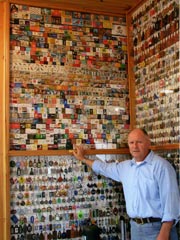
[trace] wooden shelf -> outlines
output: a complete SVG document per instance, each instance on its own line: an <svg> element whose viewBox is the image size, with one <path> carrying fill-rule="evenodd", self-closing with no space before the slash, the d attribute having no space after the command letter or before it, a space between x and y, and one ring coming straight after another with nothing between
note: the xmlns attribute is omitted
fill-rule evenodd
<svg viewBox="0 0 180 240"><path fill-rule="evenodd" d="M12 150L7 154L11 157L12 156L47 156L68 155L73 155L72 150L46 150L28 151L16 151ZM106 154L129 154L129 149L127 148L121 148L119 149L90 149L85 151L85 152L87 155ZM151 146L151 150L157 151L160 150L171 150L180 149L180 144L176 143L178 144L167 144L163 145Z"/></svg>
<svg viewBox="0 0 180 240"><path fill-rule="evenodd" d="M171 150L180 149L180 143L175 143L177 144L168 144L153 146L151 146L151 149L155 151L160 150Z"/></svg>
<svg viewBox="0 0 180 240"><path fill-rule="evenodd" d="M36 151L9 151L9 156L42 156L46 155L47 156L51 156L56 155L54 156L61 155L73 155L72 150L40 150ZM122 148L120 149L96 149L86 150L85 153L89 155L104 154L129 154L129 149L127 148Z"/></svg>

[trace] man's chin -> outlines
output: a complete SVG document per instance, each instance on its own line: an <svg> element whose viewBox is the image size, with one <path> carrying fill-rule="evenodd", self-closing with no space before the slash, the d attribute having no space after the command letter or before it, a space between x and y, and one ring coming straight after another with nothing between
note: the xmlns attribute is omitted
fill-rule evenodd
<svg viewBox="0 0 180 240"><path fill-rule="evenodd" d="M136 151L132 152L132 155L139 155L141 153L139 151Z"/></svg>
<svg viewBox="0 0 180 240"><path fill-rule="evenodd" d="M132 156L135 158L140 156L139 152L134 152L133 151Z"/></svg>

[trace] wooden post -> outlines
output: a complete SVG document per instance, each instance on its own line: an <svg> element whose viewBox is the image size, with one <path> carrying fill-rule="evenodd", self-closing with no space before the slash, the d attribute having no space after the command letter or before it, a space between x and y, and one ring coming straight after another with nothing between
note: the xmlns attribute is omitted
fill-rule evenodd
<svg viewBox="0 0 180 240"><path fill-rule="evenodd" d="M7 128L6 124L8 115L6 114L8 113L7 109L9 105L8 103L9 95L8 91L9 87L9 29L9 12L8 8L9 4L5 1L0 3L0 87L0 144L0 240L6 240L10 238L9 230L10 228L10 216L9 212L10 208L10 204L9 177L9 172L8 155L7 132Z"/></svg>

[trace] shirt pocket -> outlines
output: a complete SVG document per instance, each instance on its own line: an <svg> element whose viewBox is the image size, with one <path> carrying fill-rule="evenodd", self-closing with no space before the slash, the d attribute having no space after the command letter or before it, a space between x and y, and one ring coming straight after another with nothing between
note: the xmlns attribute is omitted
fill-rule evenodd
<svg viewBox="0 0 180 240"><path fill-rule="evenodd" d="M146 200L147 199L158 200L159 198L158 187L157 182L153 179L146 177L144 177L142 182L141 183L141 188L142 192L144 192Z"/></svg>

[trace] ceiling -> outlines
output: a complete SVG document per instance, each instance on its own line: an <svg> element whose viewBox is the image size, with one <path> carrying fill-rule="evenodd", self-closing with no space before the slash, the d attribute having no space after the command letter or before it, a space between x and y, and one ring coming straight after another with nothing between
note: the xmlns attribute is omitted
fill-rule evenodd
<svg viewBox="0 0 180 240"><path fill-rule="evenodd" d="M70 5L73 8L80 8L83 10L91 10L91 12L95 12L94 11L106 13L125 15L127 11L136 5L139 1L140 0L52 0L48 2L52 2L59 3Z"/></svg>
<svg viewBox="0 0 180 240"><path fill-rule="evenodd" d="M45 5L49 7L54 7L61 8L64 10L72 10L83 11L87 12L103 14L114 15L125 15L128 10L129 10L138 4L141 0L31 0L31 4L34 5L39 5L40 7ZM21 3L25 3L30 1L22 0L12 0L11 2Z"/></svg>

